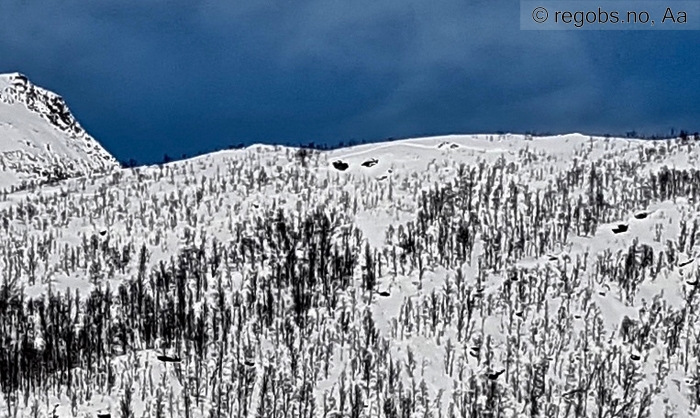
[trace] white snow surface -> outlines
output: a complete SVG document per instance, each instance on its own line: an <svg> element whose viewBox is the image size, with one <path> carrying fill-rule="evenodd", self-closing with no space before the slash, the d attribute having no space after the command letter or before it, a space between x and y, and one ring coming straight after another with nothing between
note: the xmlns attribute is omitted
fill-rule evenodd
<svg viewBox="0 0 700 418"><path fill-rule="evenodd" d="M61 97L33 84L23 75L19 73L0 74L0 190L50 180L60 176L72 177L107 172L120 166L116 160L93 138L84 130L71 114Z"/></svg>

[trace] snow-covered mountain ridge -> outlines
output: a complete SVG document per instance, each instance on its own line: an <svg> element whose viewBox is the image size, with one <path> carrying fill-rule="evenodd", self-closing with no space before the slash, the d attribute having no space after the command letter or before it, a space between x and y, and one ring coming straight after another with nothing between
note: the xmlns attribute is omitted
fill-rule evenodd
<svg viewBox="0 0 700 418"><path fill-rule="evenodd" d="M60 96L34 85L23 75L19 73L0 74L0 189L21 188L31 184L38 184L73 177L107 172L119 167L117 160L83 129L70 112L64 101Z"/></svg>
<svg viewBox="0 0 700 418"><path fill-rule="evenodd" d="M0 269L6 273L0 291L0 415L47 416L88 417L109 413L113 417L359 417L418 418L612 417L641 418L698 416L700 401L700 269L700 144L692 141L645 141L570 135L532 139L519 135L464 135L404 140L321 152L259 145L242 150L223 151L159 166L119 169L109 176L72 179L6 195L0 203Z"/></svg>

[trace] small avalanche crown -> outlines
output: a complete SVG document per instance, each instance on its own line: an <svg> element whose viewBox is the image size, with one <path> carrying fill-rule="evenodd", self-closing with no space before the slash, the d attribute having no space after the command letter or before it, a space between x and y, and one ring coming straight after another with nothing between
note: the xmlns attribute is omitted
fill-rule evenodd
<svg viewBox="0 0 700 418"><path fill-rule="evenodd" d="M120 166L117 160L83 129L71 113L61 96L34 85L21 73L0 74L0 189L14 189L26 187L32 184L41 184L67 178L108 172Z"/></svg>

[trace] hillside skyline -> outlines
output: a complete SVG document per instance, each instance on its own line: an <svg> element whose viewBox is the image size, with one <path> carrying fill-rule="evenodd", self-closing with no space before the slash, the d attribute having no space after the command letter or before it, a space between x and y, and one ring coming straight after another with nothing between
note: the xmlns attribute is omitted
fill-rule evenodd
<svg viewBox="0 0 700 418"><path fill-rule="evenodd" d="M272 3L188 2L142 4L138 2L112 4L50 1L39 4L7 4L0 18L0 72L21 71L36 84L61 94L85 128L121 161L160 162L166 153L173 158L226 148L238 144L328 144L419 137L456 133L524 132L608 134L621 136L632 130L645 135L670 133L671 129L697 131L700 104L695 97L700 81L699 39L694 31L521 31L515 1L483 8L478 4L450 0L437 7L422 2L342 3L313 0L288 5Z"/></svg>
<svg viewBox="0 0 700 418"><path fill-rule="evenodd" d="M159 157L155 156L151 159L140 160L127 153L120 155L110 153L120 164L127 167L132 166L157 164L183 160L219 151L243 148L252 145L277 145L293 147L301 147L322 150L330 150L367 144L379 144L389 142L414 139L472 135L481 136L519 135L524 136L544 137L574 135L585 135L596 138L660 139L686 138L697 140L700 136L700 131L682 128L671 127L665 131L638 131L634 129L621 132L607 132L543 131L526 130L522 131L506 131L500 130L488 132L448 132L400 137L372 138L354 138L349 140L339 139L332 141L301 140L297 142L291 141L267 141L249 142L241 141L216 148L200 149L187 153L177 154L165 148ZM33 83L31 78L18 71L0 73L0 77L16 77L28 80L30 84L42 90L44 88ZM56 91L46 90L46 91L63 99L62 95ZM97 137L97 141L101 146L105 145ZM76 116L68 109L72 117Z"/></svg>

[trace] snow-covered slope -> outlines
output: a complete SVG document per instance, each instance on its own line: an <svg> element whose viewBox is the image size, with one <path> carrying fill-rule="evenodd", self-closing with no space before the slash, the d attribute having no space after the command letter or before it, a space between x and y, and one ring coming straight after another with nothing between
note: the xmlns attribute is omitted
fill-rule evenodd
<svg viewBox="0 0 700 418"><path fill-rule="evenodd" d="M595 138L574 134L534 139L516 135L455 136L407 140L322 152L267 146L219 152L161 166L125 169L98 179L81 178L10 194L0 204L0 270L6 272L0 291L0 363L0 411L40 417L55 410L57 416L212 417L634 417L697 416L700 403L700 268L700 143Z"/></svg>
<svg viewBox="0 0 700 418"><path fill-rule="evenodd" d="M117 161L93 138L80 126L68 109L63 99L57 95L34 85L23 74L0 74L0 189L12 189L32 184L97 173L103 173L119 167Z"/></svg>

